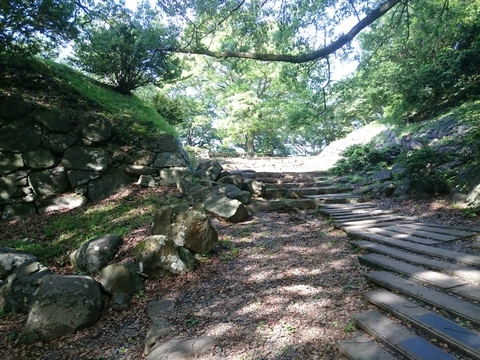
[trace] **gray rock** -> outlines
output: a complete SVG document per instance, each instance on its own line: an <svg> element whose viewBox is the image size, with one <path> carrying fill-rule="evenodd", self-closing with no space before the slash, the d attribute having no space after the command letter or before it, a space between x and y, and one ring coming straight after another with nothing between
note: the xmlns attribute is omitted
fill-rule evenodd
<svg viewBox="0 0 480 360"><path fill-rule="evenodd" d="M6 151L18 153L22 153L37 150L40 146L41 140L41 126L35 124L14 123L16 124L10 124L0 129L0 151Z"/></svg>
<svg viewBox="0 0 480 360"><path fill-rule="evenodd" d="M68 178L73 189L74 188L87 184L87 183L100 177L101 173L93 171L71 170L67 172Z"/></svg>
<svg viewBox="0 0 480 360"><path fill-rule="evenodd" d="M25 253L11 248L5 247L0 247L0 279L4 279L12 273L18 267L22 265L38 261L37 257L31 254Z"/></svg>
<svg viewBox="0 0 480 360"><path fill-rule="evenodd" d="M29 344L41 341L55 339L94 324L101 318L102 298L99 285L90 277L86 276L64 276L52 275L43 277L40 285L36 291L26 324L20 336L20 342L24 344Z"/></svg>
<svg viewBox="0 0 480 360"><path fill-rule="evenodd" d="M99 142L107 140L111 137L112 125L110 121L102 116L93 113L89 113L84 116L81 125L81 132L83 137L93 142Z"/></svg>
<svg viewBox="0 0 480 360"><path fill-rule="evenodd" d="M70 255L70 260L74 268L91 274L98 272L108 264L115 256L123 242L122 238L113 234L110 234L89 240L71 254Z"/></svg>
<svg viewBox="0 0 480 360"><path fill-rule="evenodd" d="M244 191L238 188L237 186L229 184L225 187L224 191L226 196L231 199L235 199L239 201L244 204L246 204L250 203L251 199L251 193L248 191Z"/></svg>
<svg viewBox="0 0 480 360"><path fill-rule="evenodd" d="M200 163L195 170L194 175L195 176L203 180L216 181L220 178L220 174L222 173L223 168L218 161L214 160L205 161Z"/></svg>
<svg viewBox="0 0 480 360"><path fill-rule="evenodd" d="M206 254L211 251L218 242L218 235L202 207L192 208L187 205L179 205L160 208L155 215L153 222L151 231L152 235L163 235L174 241L177 246L184 247L196 253L202 254Z"/></svg>
<svg viewBox="0 0 480 360"><path fill-rule="evenodd" d="M180 152L160 152L162 153L158 153L155 159L153 167L157 168L176 167L186 167L187 163L185 159Z"/></svg>
<svg viewBox="0 0 480 360"><path fill-rule="evenodd" d="M252 194L256 196L262 197L264 196L266 191L266 187L264 183L260 181L249 179L245 179L245 183L248 187L248 189Z"/></svg>
<svg viewBox="0 0 480 360"><path fill-rule="evenodd" d="M9 275L0 287L0 309L2 309L6 312L18 312L27 313L32 302L36 291L43 277L47 275L51 275L52 271L40 263L38 262L28 262L16 268L11 275Z"/></svg>
<svg viewBox="0 0 480 360"><path fill-rule="evenodd" d="M12 198L19 197L23 195L22 191L9 179L5 177L0 177L0 199L6 200Z"/></svg>
<svg viewBox="0 0 480 360"><path fill-rule="evenodd" d="M149 329L148 329L146 337L144 343L145 343L144 352L145 356L149 354L150 350L155 344L158 340L172 335L173 333L172 328L171 330L170 323L165 319L160 317L156 317L152 319L152 323Z"/></svg>
<svg viewBox="0 0 480 360"><path fill-rule="evenodd" d="M167 299L155 300L151 301L148 306L147 312L150 319L152 319L156 317L159 317L162 313L170 311L174 309L175 304L173 300L171 299L165 298Z"/></svg>
<svg viewBox="0 0 480 360"><path fill-rule="evenodd" d="M70 188L70 184L68 180L66 169L63 167L56 167L58 168L51 169L35 172L30 173L29 178L29 182L33 188L36 194L40 196L48 196L62 193Z"/></svg>
<svg viewBox="0 0 480 360"><path fill-rule="evenodd" d="M0 153L0 174L8 174L13 172L24 167L24 163L23 158L21 154L4 154Z"/></svg>
<svg viewBox="0 0 480 360"><path fill-rule="evenodd" d="M39 213L43 213L51 211L73 209L85 205L89 200L85 197L80 195L74 194L68 194L52 198L43 199L37 202L37 209Z"/></svg>
<svg viewBox="0 0 480 360"><path fill-rule="evenodd" d="M217 196L212 196L206 200L204 205L207 212L211 213L233 223L237 223L245 220L249 216L248 211L244 204L237 200L229 199L224 196L216 195Z"/></svg>
<svg viewBox="0 0 480 360"><path fill-rule="evenodd" d="M133 154L133 156L135 160L135 165L146 166L151 166L153 163L155 159L156 154L154 152L147 150L140 150Z"/></svg>
<svg viewBox="0 0 480 360"><path fill-rule="evenodd" d="M35 204L31 203L15 203L13 204L8 204L4 207L2 216L2 220L10 220L26 218L36 214L37 210Z"/></svg>
<svg viewBox="0 0 480 360"><path fill-rule="evenodd" d="M139 186L144 187L150 187L152 188L156 186L156 184L155 180L152 176L148 175L141 175L138 180L137 183Z"/></svg>
<svg viewBox="0 0 480 360"><path fill-rule="evenodd" d="M131 180L126 174L122 172L116 173L110 173L105 175L98 179L92 181L88 183L88 195L91 200L96 201L104 199L127 188Z"/></svg>
<svg viewBox="0 0 480 360"><path fill-rule="evenodd" d="M63 156L62 165L70 169L76 170L95 171L103 171L107 169L109 165L109 160L107 151L100 149L94 149L82 147L73 147L66 150Z"/></svg>
<svg viewBox="0 0 480 360"><path fill-rule="evenodd" d="M382 171L378 171L372 174L372 181L379 181L381 182L391 180L391 176L392 172L391 170L380 170Z"/></svg>
<svg viewBox="0 0 480 360"><path fill-rule="evenodd" d="M171 167L167 168L161 168L159 174L160 178L160 184L164 186L175 185L176 185L178 180L181 179L185 178L191 175L191 174L190 170L186 167Z"/></svg>
<svg viewBox="0 0 480 360"><path fill-rule="evenodd" d="M107 292L111 294L120 293L124 293L131 296L145 289L144 288L140 275L135 270L136 264L128 264L114 263L103 268L100 272L99 281L104 287Z"/></svg>
<svg viewBox="0 0 480 360"><path fill-rule="evenodd" d="M131 296L125 293L119 292L115 292L112 297L112 309L114 310L121 311L125 311L129 309L130 308L130 304Z"/></svg>
<svg viewBox="0 0 480 360"><path fill-rule="evenodd" d="M42 169L46 169L52 167L55 163L55 158L49 150L38 150L36 151L24 153L24 160L26 165L30 168L36 170Z"/></svg>
<svg viewBox="0 0 480 360"><path fill-rule="evenodd" d="M152 168L154 167L139 165L129 165L125 166L124 171L125 173L131 176L150 175L155 175L158 173L158 169Z"/></svg>
<svg viewBox="0 0 480 360"><path fill-rule="evenodd" d="M70 129L71 125L71 121L67 114L61 112L57 110L44 109L46 110L41 110L36 112L33 116L34 120L38 122L50 130L57 132L64 133L68 133Z"/></svg>
<svg viewBox="0 0 480 360"><path fill-rule="evenodd" d="M194 339L181 341L176 339L170 340L162 344L159 344L152 348L145 360L183 360L186 358L201 354L213 348L217 341L211 337L206 336Z"/></svg>
<svg viewBox="0 0 480 360"><path fill-rule="evenodd" d="M18 120L26 116L33 111L33 107L31 102L22 99L7 97L3 97L0 102L0 117L8 121Z"/></svg>
<svg viewBox="0 0 480 360"><path fill-rule="evenodd" d="M251 203L248 205L248 209L250 209L253 211L276 211L284 209L286 206L286 202L283 200L271 200L267 201L259 201Z"/></svg>
<svg viewBox="0 0 480 360"><path fill-rule="evenodd" d="M42 147L46 148L58 153L63 153L67 149L73 145L78 141L79 138L63 134L57 134L53 133L51 134L47 134L43 143L42 142Z"/></svg>
<svg viewBox="0 0 480 360"><path fill-rule="evenodd" d="M240 189L246 191L250 191L250 189L248 185L244 180L241 175L231 174L223 176L223 174L220 179L218 181L219 184L229 184L234 185Z"/></svg>
<svg viewBox="0 0 480 360"><path fill-rule="evenodd" d="M169 274L182 274L193 271L193 268L188 267L189 263L183 261L184 254L181 256L174 242L163 235L151 235L138 243L134 250L136 263L139 265L140 271L152 278L161 278L169 275Z"/></svg>

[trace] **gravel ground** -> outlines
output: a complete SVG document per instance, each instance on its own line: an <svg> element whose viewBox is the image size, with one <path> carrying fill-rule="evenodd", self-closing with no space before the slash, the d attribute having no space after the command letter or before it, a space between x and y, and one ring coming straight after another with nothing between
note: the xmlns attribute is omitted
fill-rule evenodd
<svg viewBox="0 0 480 360"><path fill-rule="evenodd" d="M132 298L131 310L123 312L112 311L109 298L105 298L105 305L101 320L94 326L56 340L27 346L15 342L26 320L26 315L13 314L0 318L0 359L139 359L143 357L144 339L149 326L147 308L150 301L168 298L175 302L175 308L163 315L171 323L175 339L190 339L202 336L211 336L217 339L217 346L198 359L335 359L338 355L335 345L336 341L352 337L356 329L350 321L350 315L365 310L361 294L370 289L362 275L370 269L359 264L357 258L344 232L333 228L330 222L316 211L305 211L274 213L256 212L248 221L238 224L226 223L217 219L211 219L219 234L220 243L208 257L197 257L197 270L190 274L158 280L146 281L146 293ZM445 199L430 200L378 201L377 206L395 209L406 215L420 217L425 221L480 227L479 219L463 219L461 207L452 207ZM140 229L134 229L127 238L115 261L132 261L132 247L147 235L149 230L147 226ZM468 246L476 243L474 239L457 246L459 250L478 251ZM70 274L72 269L68 265L55 272ZM36 216L37 221L41 224L42 216Z"/></svg>

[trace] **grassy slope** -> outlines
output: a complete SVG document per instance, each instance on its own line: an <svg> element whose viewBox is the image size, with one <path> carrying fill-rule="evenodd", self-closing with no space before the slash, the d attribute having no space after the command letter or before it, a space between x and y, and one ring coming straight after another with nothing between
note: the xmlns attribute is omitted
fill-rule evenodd
<svg viewBox="0 0 480 360"><path fill-rule="evenodd" d="M77 120L83 112L94 111L107 117L115 126L115 146L127 145L131 139L144 134L152 135L163 133L173 133L174 129L150 106L134 96L124 96L115 92L110 88L86 76L63 64L34 59L16 63L0 70L0 95L21 97L30 101L38 106L61 109ZM66 255L87 240L109 233L125 236L136 229L147 227L152 220L155 209L178 201L167 189L158 189L154 191L144 191L132 187L129 191L96 204L90 204L82 208L64 212L57 212L9 222L2 222L0 226L0 246L6 246L33 253L44 263L50 265L63 263Z"/></svg>

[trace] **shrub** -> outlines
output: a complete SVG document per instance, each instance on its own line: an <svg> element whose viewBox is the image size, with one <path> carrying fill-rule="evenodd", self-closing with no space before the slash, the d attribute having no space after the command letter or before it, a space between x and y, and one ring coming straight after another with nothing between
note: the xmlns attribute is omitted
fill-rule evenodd
<svg viewBox="0 0 480 360"><path fill-rule="evenodd" d="M447 162L450 157L446 154L439 154L429 147L421 148L423 149L402 152L398 157L396 162L405 170L395 175L396 180L404 182L408 189L407 192L417 194L425 194L432 195L445 194L449 193L453 179L453 174L448 170L443 169L441 166Z"/></svg>

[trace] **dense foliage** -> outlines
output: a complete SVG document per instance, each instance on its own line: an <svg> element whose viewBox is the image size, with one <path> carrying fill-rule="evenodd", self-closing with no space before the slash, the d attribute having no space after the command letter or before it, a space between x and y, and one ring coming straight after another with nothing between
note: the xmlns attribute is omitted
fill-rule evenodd
<svg viewBox="0 0 480 360"><path fill-rule="evenodd" d="M160 47L171 42L170 35L172 31L164 27L156 12L151 9L148 2L140 3L135 12L126 8L124 3L105 2L97 4L95 19L85 24L80 34L75 41L75 56L71 62L88 72L96 75L110 84L114 85L118 92L127 95L137 88L148 84L164 82L179 76L178 62L172 59L172 55L161 51Z"/></svg>

